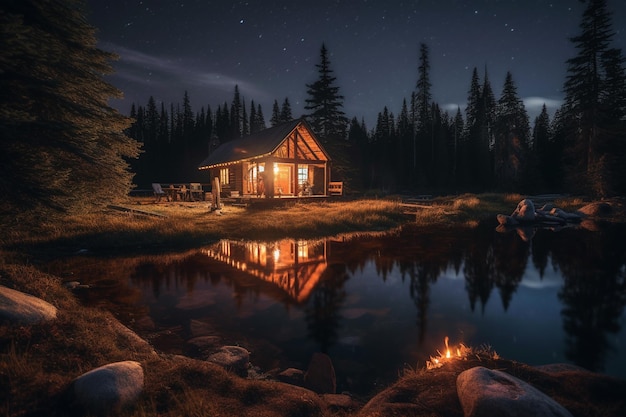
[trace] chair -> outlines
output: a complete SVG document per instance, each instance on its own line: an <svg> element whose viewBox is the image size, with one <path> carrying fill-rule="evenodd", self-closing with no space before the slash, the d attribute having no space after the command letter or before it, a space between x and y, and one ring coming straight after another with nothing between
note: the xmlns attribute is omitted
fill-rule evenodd
<svg viewBox="0 0 626 417"><path fill-rule="evenodd" d="M167 201L170 201L169 196L166 192L164 192L162 188L160 183L152 183L152 186L155 198L155 203L160 201L162 197L166 197Z"/></svg>
<svg viewBox="0 0 626 417"><path fill-rule="evenodd" d="M199 183L190 183L189 193L191 201L195 201L204 200L204 192L201 184Z"/></svg>
<svg viewBox="0 0 626 417"><path fill-rule="evenodd" d="M187 188L184 184L177 188L177 193L180 197L181 201L188 201L190 196L189 194L189 190Z"/></svg>

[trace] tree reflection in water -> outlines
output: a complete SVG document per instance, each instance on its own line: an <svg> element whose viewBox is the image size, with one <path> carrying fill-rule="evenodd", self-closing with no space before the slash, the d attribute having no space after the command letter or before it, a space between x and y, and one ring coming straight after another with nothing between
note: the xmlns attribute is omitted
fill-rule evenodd
<svg viewBox="0 0 626 417"><path fill-rule="evenodd" d="M609 336L620 331L620 318L626 302L626 278L624 261L626 252L623 244L624 236L619 227L612 227L593 232L580 232L586 235L581 239L568 231L562 232L552 250L553 264L562 271L565 282L558 296L563 303L562 313L564 330L568 336L566 352L566 357L579 365L592 370L603 370L607 352L616 348L609 342ZM571 239L577 240L574 245L566 243Z"/></svg>
<svg viewBox="0 0 626 417"><path fill-rule="evenodd" d="M481 325L476 318L488 318L483 323L493 323L495 289L504 313L500 320L531 329L525 332L538 339L547 335L531 330L543 324L543 316L520 316L519 308L543 310L524 282L537 274L540 286L546 276L560 275L557 306L560 311L565 340L562 354L570 361L591 370L604 370L610 352L615 351L626 378L626 351L618 351L617 339L625 337L621 328L626 300L626 229L618 224L592 231L577 229L525 231L526 241L516 232L500 233L490 221L476 227L444 230L407 227L392 233L316 242L285 241L268 243L228 241L198 251L157 257L97 260L80 257L75 262L84 262L86 271L99 271L98 279L119 280L119 286L111 293L98 293L98 297L109 297L111 311L130 310L124 303L137 304L142 315L150 305L150 317L157 329L176 325L188 334L190 320L211 320L218 331L238 333L232 340L268 340L281 351L310 349L368 360L388 360L389 367L398 367L398 361L415 359L415 351L432 349L432 339L441 337L435 323L473 320L472 326ZM466 298L455 302L466 303L469 311L463 319L454 316L462 306L453 313L443 309L442 285L450 276L462 278ZM389 327L403 321L403 296L407 296L412 332L403 327ZM71 267L72 259L50 266L51 272L61 272ZM351 350L343 349L342 338L348 334L358 340ZM368 285L379 291L372 296L362 293ZM402 292L394 292L387 300L385 293L399 286ZM366 353L368 342L381 345ZM397 376L398 368L387 370L391 378ZM308 354L300 353L297 360L307 360ZM380 367L370 366L373 372L381 373ZM143 294L143 302L137 300L138 290ZM525 293L516 304L516 293ZM124 316L124 321L131 322L136 318ZM510 312L515 305L517 316ZM136 294L125 298L121 294Z"/></svg>

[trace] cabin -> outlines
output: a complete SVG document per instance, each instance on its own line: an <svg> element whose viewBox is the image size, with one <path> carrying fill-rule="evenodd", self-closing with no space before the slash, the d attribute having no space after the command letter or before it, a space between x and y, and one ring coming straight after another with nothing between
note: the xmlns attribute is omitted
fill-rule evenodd
<svg viewBox="0 0 626 417"><path fill-rule="evenodd" d="M263 130L240 139L225 142L212 152L199 166L199 170L208 170L211 178L219 178L222 195L228 197L258 197L271 198L328 196L330 177L330 158L308 124L304 119L299 119Z"/></svg>

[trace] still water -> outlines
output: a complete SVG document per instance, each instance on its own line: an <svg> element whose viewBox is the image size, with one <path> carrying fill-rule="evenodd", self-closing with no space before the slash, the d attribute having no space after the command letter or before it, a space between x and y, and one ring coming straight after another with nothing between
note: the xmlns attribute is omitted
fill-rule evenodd
<svg viewBox="0 0 626 417"><path fill-rule="evenodd" d="M460 343L474 347L489 346L504 358L535 365L565 362L626 379L626 262L625 227L613 225L592 230L577 228L497 232L493 224L484 224L470 230L415 230L410 227L388 234L316 241L247 242L226 240L185 253L136 258L101 259L83 256L49 265L52 272L95 286L82 295L86 302L107 307L125 323L162 350L175 353L187 353L187 340L207 334L219 336L221 344L236 344L251 350L251 361L261 373L294 367L305 370L314 351L328 353L336 369L338 390L367 396L394 381L404 369L423 367L430 356L444 349L444 338L448 336L452 345Z"/></svg>

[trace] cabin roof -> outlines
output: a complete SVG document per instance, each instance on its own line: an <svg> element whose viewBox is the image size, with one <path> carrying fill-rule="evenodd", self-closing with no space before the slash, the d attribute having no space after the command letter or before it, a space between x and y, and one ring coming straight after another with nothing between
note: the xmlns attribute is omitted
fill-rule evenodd
<svg viewBox="0 0 626 417"><path fill-rule="evenodd" d="M218 166L224 164L234 163L257 158L268 155L273 153L290 134L301 124L305 126L309 133L313 134L310 128L304 119L296 119L258 132L239 139L229 141L222 144L211 153L205 160L200 163L199 169L206 169Z"/></svg>

